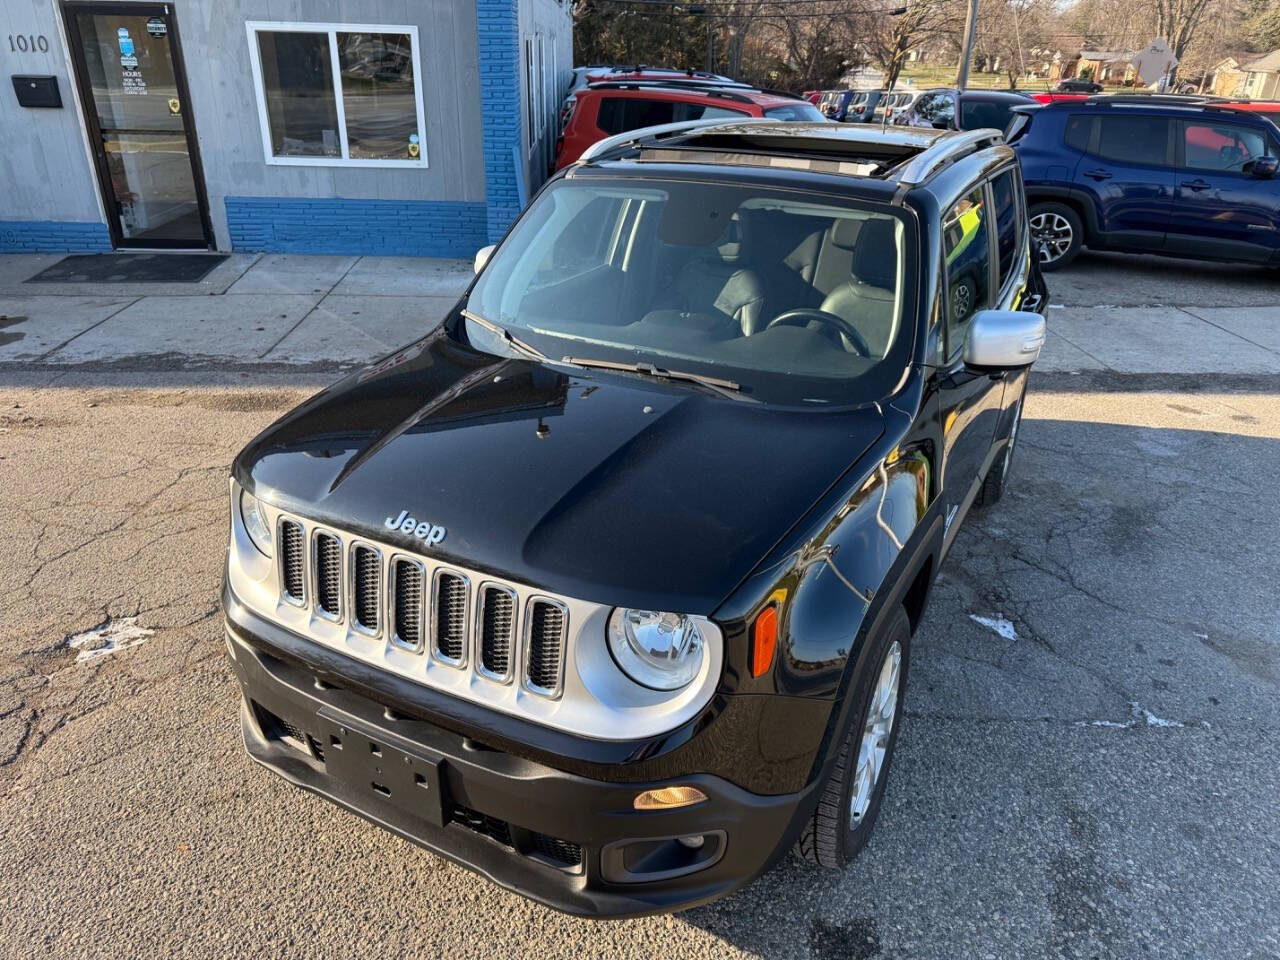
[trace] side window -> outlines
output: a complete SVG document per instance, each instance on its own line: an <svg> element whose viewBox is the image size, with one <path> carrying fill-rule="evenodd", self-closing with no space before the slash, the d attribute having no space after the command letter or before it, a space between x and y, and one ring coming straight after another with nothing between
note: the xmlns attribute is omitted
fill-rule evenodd
<svg viewBox="0 0 1280 960"><path fill-rule="evenodd" d="M601 100L597 120L597 127L607 134L611 135L649 126L673 122L675 104L668 101L615 97L606 97Z"/></svg>
<svg viewBox="0 0 1280 960"><path fill-rule="evenodd" d="M1247 172L1247 164L1261 156L1275 156L1276 152L1261 131L1228 123L1185 122L1183 126L1184 168L1216 172Z"/></svg>
<svg viewBox="0 0 1280 960"><path fill-rule="evenodd" d="M914 112L918 118L931 123L934 119L937 105L941 98L938 94L926 94L919 99L915 105Z"/></svg>
<svg viewBox="0 0 1280 960"><path fill-rule="evenodd" d="M1017 249L1021 227L1017 197L1017 189L1014 170L1009 170L996 177L992 182L992 193L997 235L997 245L999 276L999 285L1002 290L1005 283L1012 272L1015 253Z"/></svg>
<svg viewBox="0 0 1280 960"><path fill-rule="evenodd" d="M1168 166L1168 152L1169 120L1157 117L1128 116L1106 116L1098 118L1100 129L1098 139L1097 155L1106 159L1144 166Z"/></svg>
<svg viewBox="0 0 1280 960"><path fill-rule="evenodd" d="M969 130L992 128L1003 131L1008 128L1013 115L1008 104L983 100L968 99L962 102L960 129Z"/></svg>
<svg viewBox="0 0 1280 960"><path fill-rule="evenodd" d="M979 185L963 197L946 215L943 222L943 248L947 278L947 348L949 356L955 356L963 345L972 315L990 305L990 256L989 213L986 208L984 188Z"/></svg>
<svg viewBox="0 0 1280 960"><path fill-rule="evenodd" d="M1093 124L1093 118L1081 115L1073 115L1068 118L1065 133L1065 141L1066 145L1078 151L1087 152Z"/></svg>

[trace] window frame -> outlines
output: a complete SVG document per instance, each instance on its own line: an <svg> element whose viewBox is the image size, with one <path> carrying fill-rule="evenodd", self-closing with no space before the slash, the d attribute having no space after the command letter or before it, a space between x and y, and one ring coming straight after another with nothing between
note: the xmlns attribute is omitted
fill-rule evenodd
<svg viewBox="0 0 1280 960"><path fill-rule="evenodd" d="M1154 167L1171 170L1176 169L1176 158L1177 140L1180 133L1179 118L1147 113L1112 113L1096 115L1091 129L1087 153L1092 157L1102 162L1131 167L1147 168ZM1100 153L1101 142L1104 125L1108 120L1162 120L1166 125L1165 157L1163 161L1155 164L1149 162L1114 158Z"/></svg>
<svg viewBox="0 0 1280 960"><path fill-rule="evenodd" d="M294 166L425 169L429 167L422 79L421 54L418 27L410 25L269 21L250 20L245 23L265 164L276 166ZM350 154L337 39L337 33L401 34L410 36L414 74L414 92L419 141L419 158L352 158ZM327 34L341 155L337 157L277 156L273 153L270 125L258 37L260 32Z"/></svg>

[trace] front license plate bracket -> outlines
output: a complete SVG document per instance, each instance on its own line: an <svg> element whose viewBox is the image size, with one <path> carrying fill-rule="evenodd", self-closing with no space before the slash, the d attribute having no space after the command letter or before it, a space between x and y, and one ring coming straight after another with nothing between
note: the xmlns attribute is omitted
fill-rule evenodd
<svg viewBox="0 0 1280 960"><path fill-rule="evenodd" d="M371 804L386 804L438 827L443 827L445 806L441 773L441 759L426 752L406 748L384 734L359 722L321 710L317 716L326 769L330 775L346 783Z"/></svg>

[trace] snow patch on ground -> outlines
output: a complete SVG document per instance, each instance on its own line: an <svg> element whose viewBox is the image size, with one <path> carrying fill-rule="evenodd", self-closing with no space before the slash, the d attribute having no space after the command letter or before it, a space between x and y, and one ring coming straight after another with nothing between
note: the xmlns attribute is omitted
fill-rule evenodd
<svg viewBox="0 0 1280 960"><path fill-rule="evenodd" d="M1007 640L1018 640L1014 624L999 614L994 618L983 617L970 612L969 619L991 630Z"/></svg>
<svg viewBox="0 0 1280 960"><path fill-rule="evenodd" d="M80 664L92 661L139 644L154 634L153 630L137 626L137 616L132 617L113 618L87 631L70 636L67 640L69 647L78 651L74 663Z"/></svg>
<svg viewBox="0 0 1280 960"><path fill-rule="evenodd" d="M1087 726L1102 727L1114 729L1130 729L1136 726L1143 725L1162 728L1184 728L1185 724L1181 721L1165 719L1157 716L1137 702L1129 702L1131 719L1123 722L1101 719L1075 722L1077 726ZM1212 729L1207 721L1201 721L1200 725L1206 729Z"/></svg>

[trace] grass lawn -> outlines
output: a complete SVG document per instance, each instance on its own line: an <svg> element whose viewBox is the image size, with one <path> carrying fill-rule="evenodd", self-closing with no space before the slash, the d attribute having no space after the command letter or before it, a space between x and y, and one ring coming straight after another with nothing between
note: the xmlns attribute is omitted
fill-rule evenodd
<svg viewBox="0 0 1280 960"><path fill-rule="evenodd" d="M905 66L901 72L899 84L909 80L912 87L921 88L953 86L955 79L956 65L913 63ZM968 88L988 88L1009 89L1009 80L1007 74L982 72L970 70ZM1020 77L1016 89L1027 92L1036 92L1049 90L1056 86L1056 81L1050 81L1044 78ZM1105 92L1118 92L1127 88L1107 87Z"/></svg>

